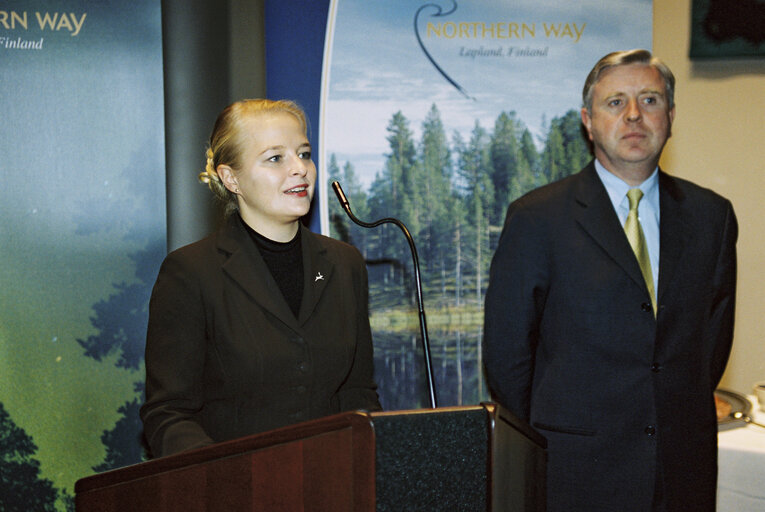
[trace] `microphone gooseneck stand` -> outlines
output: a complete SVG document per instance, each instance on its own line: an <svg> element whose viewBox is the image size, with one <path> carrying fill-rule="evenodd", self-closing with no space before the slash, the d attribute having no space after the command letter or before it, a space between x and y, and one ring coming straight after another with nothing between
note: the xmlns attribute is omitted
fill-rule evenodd
<svg viewBox="0 0 765 512"><path fill-rule="evenodd" d="M437 404L433 374L431 365L430 346L427 332L427 328L422 295L422 289L417 251L412 237L405 225L399 220L395 218L386 218L370 223L364 222L360 220L352 213L349 202L342 189L338 181L332 181L332 187L342 207L351 220L358 225L367 228L373 228L385 223L391 223L399 227L406 237L412 255L414 270L420 326L430 397L431 408L436 408Z"/></svg>

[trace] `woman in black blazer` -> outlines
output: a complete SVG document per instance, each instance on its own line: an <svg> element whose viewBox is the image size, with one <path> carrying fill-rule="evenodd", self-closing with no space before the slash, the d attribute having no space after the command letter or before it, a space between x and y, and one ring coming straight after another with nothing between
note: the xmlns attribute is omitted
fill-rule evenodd
<svg viewBox="0 0 765 512"><path fill-rule="evenodd" d="M170 253L162 265L151 297L146 353L146 402L141 409L144 431L153 456L161 456L348 410L380 410L373 374L373 353L367 308L368 294L366 269L362 255L352 246L311 232L298 222L309 210L316 180L303 110L290 101L244 100L228 106L216 120L207 154L207 165L200 177L226 205L226 222L214 235Z"/></svg>

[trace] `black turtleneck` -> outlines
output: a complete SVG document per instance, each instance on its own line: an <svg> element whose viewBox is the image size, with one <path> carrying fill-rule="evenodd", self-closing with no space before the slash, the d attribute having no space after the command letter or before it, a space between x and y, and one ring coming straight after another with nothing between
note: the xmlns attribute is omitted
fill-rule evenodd
<svg viewBox="0 0 765 512"><path fill-rule="evenodd" d="M302 300L303 290L303 267L300 228L292 240L284 243L271 240L257 232L244 222L240 216L240 220L247 230L263 258L286 301L296 318L298 317Z"/></svg>

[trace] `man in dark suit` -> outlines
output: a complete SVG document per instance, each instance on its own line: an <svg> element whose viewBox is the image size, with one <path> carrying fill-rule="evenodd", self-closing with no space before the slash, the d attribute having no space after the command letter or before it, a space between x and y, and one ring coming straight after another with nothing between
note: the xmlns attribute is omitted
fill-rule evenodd
<svg viewBox="0 0 765 512"><path fill-rule="evenodd" d="M588 77L583 92L582 121L593 147L595 160L577 174L535 190L511 204L492 265L485 307L484 359L487 379L494 398L540 431L548 439L548 511L710 511L715 510L717 434L713 393L725 368L732 341L735 295L737 222L730 202L713 192L663 172L657 165L674 120L674 76L666 66L644 49L609 54L598 62Z"/></svg>

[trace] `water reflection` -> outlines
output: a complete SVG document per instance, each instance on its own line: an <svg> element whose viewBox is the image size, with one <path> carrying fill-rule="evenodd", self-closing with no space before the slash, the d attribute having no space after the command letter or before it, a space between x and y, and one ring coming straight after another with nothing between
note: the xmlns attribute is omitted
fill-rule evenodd
<svg viewBox="0 0 765 512"><path fill-rule="evenodd" d="M373 336L375 347L375 371L381 403L386 410L413 409L430 407L427 378L419 332L396 332L374 331ZM490 399L482 373L481 344L482 333L480 329L468 333L457 331L442 331L430 329L428 333L431 347L431 356L438 406L472 405Z"/></svg>

